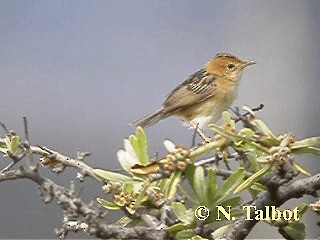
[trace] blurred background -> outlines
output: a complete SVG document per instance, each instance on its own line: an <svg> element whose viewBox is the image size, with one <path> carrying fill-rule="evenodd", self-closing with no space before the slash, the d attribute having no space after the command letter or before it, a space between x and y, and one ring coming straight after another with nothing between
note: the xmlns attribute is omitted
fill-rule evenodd
<svg viewBox="0 0 320 240"><path fill-rule="evenodd" d="M320 135L319 116L320 64L320 1L277 0L263 1L181 1L74 1L36 1L0 0L0 69L1 97L0 119L6 123L8 128L16 130L18 134L23 135L22 116L28 117L31 144L45 145L67 155L76 157L76 150L93 152L87 163L94 167L113 169L119 168L116 153L123 145L123 139L135 131L128 123L159 107L167 93L192 73L197 70L218 52L229 52L245 60L255 60L258 64L246 70L241 81L238 97L234 105L255 107L262 103L266 106L258 115L278 134L290 130L299 138ZM0 183L0 238L55 238L53 228L62 225L62 211L53 203L46 205L39 199L37 186L31 182L21 180ZM179 120L171 117L146 130L149 140L149 152L165 153L162 141L167 137L181 145L190 145L192 132L182 126ZM77 184L78 188L85 188L80 195L88 202L103 194L99 185L87 178L83 184ZM282 238L274 229L261 222L250 234L248 238ZM70 180L75 179L77 173L71 169L58 176L47 174L47 169L40 169L42 173L54 179L60 184L68 185ZM314 238L320 234L315 222L320 219L309 213L304 219L307 224L308 238ZM319 158L307 156L298 161L314 174L319 172ZM9 159L2 159L0 165L1 169L9 163ZM118 216L109 215L108 221L113 222ZM294 206L296 202L290 200L289 205ZM80 234L72 237L86 237ZM309 203L313 198L305 198Z"/></svg>

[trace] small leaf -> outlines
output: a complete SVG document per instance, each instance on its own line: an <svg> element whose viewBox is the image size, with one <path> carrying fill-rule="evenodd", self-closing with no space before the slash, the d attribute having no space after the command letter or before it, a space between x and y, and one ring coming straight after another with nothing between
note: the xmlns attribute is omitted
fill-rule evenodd
<svg viewBox="0 0 320 240"><path fill-rule="evenodd" d="M304 168L297 164L293 164L293 167L298 171L307 176L311 176L311 173L310 173Z"/></svg>
<svg viewBox="0 0 320 240"><path fill-rule="evenodd" d="M252 129L248 128L244 128L240 130L239 133L240 136L248 138L252 138L253 137L255 133Z"/></svg>
<svg viewBox="0 0 320 240"><path fill-rule="evenodd" d="M12 152L11 143L10 137L8 136L6 136L5 140L6 146L8 150L8 151Z"/></svg>
<svg viewBox="0 0 320 240"><path fill-rule="evenodd" d="M207 179L206 200L207 200L205 204L210 208L215 204L214 200L217 190L218 186L217 179L215 172L212 168L209 168L207 172Z"/></svg>
<svg viewBox="0 0 320 240"><path fill-rule="evenodd" d="M138 160L140 164L144 165L149 163L149 157L147 149L147 139L143 129L139 126L136 130L136 136L132 135L129 138L129 140L137 156Z"/></svg>
<svg viewBox="0 0 320 240"><path fill-rule="evenodd" d="M298 206L298 211L299 219L301 219L303 215L308 209L308 204L304 203L302 203L302 204Z"/></svg>
<svg viewBox="0 0 320 240"><path fill-rule="evenodd" d="M251 187L251 189L261 192L262 191L267 191L267 187L264 185L257 182L255 182Z"/></svg>
<svg viewBox="0 0 320 240"><path fill-rule="evenodd" d="M273 139L278 140L276 136L274 134L262 120L255 118L253 121L254 125L260 130L262 134L266 136L270 136Z"/></svg>
<svg viewBox="0 0 320 240"><path fill-rule="evenodd" d="M261 156L257 158L256 161L260 163L268 163L271 161L269 160L268 160L266 156Z"/></svg>
<svg viewBox="0 0 320 240"><path fill-rule="evenodd" d="M209 127L215 131L217 133L234 141L246 140L246 138L239 136L238 135L225 130L224 128L214 124L210 124Z"/></svg>
<svg viewBox="0 0 320 240"><path fill-rule="evenodd" d="M20 140L18 136L14 135L13 137L12 135L11 142L11 149L12 153L15 153L17 151L20 144Z"/></svg>
<svg viewBox="0 0 320 240"><path fill-rule="evenodd" d="M236 194L240 192L244 189L249 187L254 183L256 182L265 174L271 169L272 165L266 165L266 166L255 173L250 177L243 182L243 183L238 186L234 192Z"/></svg>
<svg viewBox="0 0 320 240"><path fill-rule="evenodd" d="M180 223L175 224L170 226L166 228L166 231L173 235L180 231L189 229L190 227L185 225L185 224L180 222Z"/></svg>
<svg viewBox="0 0 320 240"><path fill-rule="evenodd" d="M202 238L201 236L197 235L195 236L194 236L190 239L193 240L209 240L206 238Z"/></svg>
<svg viewBox="0 0 320 240"><path fill-rule="evenodd" d="M245 169L241 167L234 172L234 173L228 177L221 188L219 189L217 194L219 198L217 202L219 202L226 198L230 192L231 192L241 183L244 178L246 174Z"/></svg>
<svg viewBox="0 0 320 240"><path fill-rule="evenodd" d="M130 172L132 166L135 166L133 165L138 164L138 161L133 157L126 151L122 149L120 149L117 153L118 160L121 166L125 171Z"/></svg>
<svg viewBox="0 0 320 240"><path fill-rule="evenodd" d="M134 208L137 209L146 199L147 201L147 196L146 196L148 188L149 188L150 184L148 183L146 184L145 184L139 194L136 198L135 205L134 203Z"/></svg>
<svg viewBox="0 0 320 240"><path fill-rule="evenodd" d="M205 180L204 176L204 172L202 166L195 167L191 165L186 168L186 175L190 184L191 187L196 196L196 198L199 202L199 204L205 204L206 196L205 192L207 188L206 180Z"/></svg>
<svg viewBox="0 0 320 240"><path fill-rule="evenodd" d="M129 140L130 139L124 139L124 146L125 150L130 157L130 161L131 161L138 164L139 162L140 164L140 162L134 148Z"/></svg>
<svg viewBox="0 0 320 240"><path fill-rule="evenodd" d="M116 182L129 183L133 183L140 182L143 180L135 178L124 175L117 173L104 170L100 169L93 169L94 173L99 177L105 180L108 180Z"/></svg>
<svg viewBox="0 0 320 240"><path fill-rule="evenodd" d="M217 240L222 238L225 233L229 230L232 225L233 224L229 224L224 226L223 226L214 231L211 235L213 239Z"/></svg>
<svg viewBox="0 0 320 240"><path fill-rule="evenodd" d="M112 202L110 202L106 200L101 198L97 198L97 200L101 205L107 209L112 210L119 210L122 208L116 204Z"/></svg>
<svg viewBox="0 0 320 240"><path fill-rule="evenodd" d="M219 205L223 206L225 208L228 206L233 207L237 206L241 201L241 198L238 196L233 196L221 202Z"/></svg>
<svg viewBox="0 0 320 240"><path fill-rule="evenodd" d="M308 138L298 141L297 141L291 145L291 149L295 149L307 147L312 147L318 145L320 145L320 137L310 137L312 138Z"/></svg>
<svg viewBox="0 0 320 240"><path fill-rule="evenodd" d="M235 129L235 122L231 115L228 111L224 111L222 114L222 118L223 118L225 124L228 123L226 124L230 124L231 129Z"/></svg>
<svg viewBox="0 0 320 240"><path fill-rule="evenodd" d="M172 141L167 139L168 140L166 140L163 142L165 147L166 148L168 152L174 152L176 150L176 146L175 145Z"/></svg>
<svg viewBox="0 0 320 240"><path fill-rule="evenodd" d="M195 180L194 184L195 188L195 192L197 196L198 200L199 198L200 203L204 203L204 202L206 199L206 195L205 191L207 188L207 184L206 180L204 176L204 171L202 166L197 166L195 170L194 180Z"/></svg>
<svg viewBox="0 0 320 240"><path fill-rule="evenodd" d="M130 171L133 173L140 175L148 175L150 174L159 172L160 169L159 164L158 162L153 162L147 165L141 165L137 164L131 167Z"/></svg>
<svg viewBox="0 0 320 240"><path fill-rule="evenodd" d="M166 184L165 189L166 198L169 200L170 200L175 196L178 186L178 185L180 182L182 171L178 170L175 170L171 175Z"/></svg>
<svg viewBox="0 0 320 240"><path fill-rule="evenodd" d="M258 195L259 194L263 191L266 191L267 189L268 188L263 185L257 182L255 182L255 184L254 182L250 188L247 188L253 199L255 199Z"/></svg>
<svg viewBox="0 0 320 240"><path fill-rule="evenodd" d="M269 153L268 149L262 146L248 138L244 137L238 135L227 131L221 127L214 124L210 124L209 127L219 134L235 142L238 142L239 145L241 141L245 142L245 148L248 149L255 149L262 152Z"/></svg>
<svg viewBox="0 0 320 240"><path fill-rule="evenodd" d="M308 153L318 155L320 155L320 150L319 148L311 147L305 147L301 148L298 148L292 149L292 153L297 154L301 154Z"/></svg>
<svg viewBox="0 0 320 240"><path fill-rule="evenodd" d="M287 223L289 224L282 228L292 239L297 240L302 240L304 239L306 234L305 231L305 225L302 223Z"/></svg>
<svg viewBox="0 0 320 240"><path fill-rule="evenodd" d="M193 217L190 218L190 215L187 214L188 212L185 206L185 205L180 202L172 202L171 206L174 213L178 219L182 222L186 224L188 224L192 221Z"/></svg>
<svg viewBox="0 0 320 240"><path fill-rule="evenodd" d="M117 222L116 220L116 224L124 227L131 227L135 226L142 221L139 219L132 219L126 216L121 217Z"/></svg>
<svg viewBox="0 0 320 240"><path fill-rule="evenodd" d="M187 229L189 230L183 230L178 232L176 236L177 239L191 239L192 237L196 235L193 230Z"/></svg>

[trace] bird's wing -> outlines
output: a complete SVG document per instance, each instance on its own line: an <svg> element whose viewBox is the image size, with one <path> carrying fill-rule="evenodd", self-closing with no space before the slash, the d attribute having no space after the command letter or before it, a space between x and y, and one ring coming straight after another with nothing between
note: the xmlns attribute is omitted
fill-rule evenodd
<svg viewBox="0 0 320 240"><path fill-rule="evenodd" d="M203 101L215 95L216 91L216 76L207 72L203 69L202 69L189 76L186 80L172 91L170 93L165 100L163 104L164 108L168 111L172 111L183 108L185 106L189 106L196 103Z"/></svg>

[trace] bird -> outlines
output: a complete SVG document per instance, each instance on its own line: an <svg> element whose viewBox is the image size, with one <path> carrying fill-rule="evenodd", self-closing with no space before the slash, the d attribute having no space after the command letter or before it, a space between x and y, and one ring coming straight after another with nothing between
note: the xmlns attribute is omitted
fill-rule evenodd
<svg viewBox="0 0 320 240"><path fill-rule="evenodd" d="M186 122L194 128L207 129L209 124L217 122L220 118L223 112L229 108L237 96L237 89L244 69L256 63L253 61L243 61L229 53L218 53L199 70L192 74L169 93L163 102L162 107L155 111L132 122L131 125L145 127L153 125L159 121L172 116L176 116Z"/></svg>

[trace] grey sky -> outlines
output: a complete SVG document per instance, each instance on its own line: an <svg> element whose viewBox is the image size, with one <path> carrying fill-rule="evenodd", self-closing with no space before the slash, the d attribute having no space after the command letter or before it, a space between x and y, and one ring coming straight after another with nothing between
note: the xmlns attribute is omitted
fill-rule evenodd
<svg viewBox="0 0 320 240"><path fill-rule="evenodd" d="M77 149L94 153L88 161L93 166L112 169L119 167L115 152L124 145L122 140L135 130L127 123L159 107L167 93L189 75L198 69L218 52L230 52L245 60L255 60L258 64L245 71L242 79L238 98L234 105L256 106L263 102L266 106L260 116L279 134L287 130L294 132L298 138L320 134L319 120L320 54L320 1L312 1L247 1L69 1L36 1L0 0L0 64L1 100L0 117L8 126L22 133L22 116L26 114L30 123L31 143L46 145L74 157ZM62 214L54 204L44 205L39 199L36 185L19 181L0 185L0 238L54 238L53 228L61 224ZM183 127L177 119L171 118L163 121L147 130L150 144L150 152L163 152L162 139L169 138L180 144L190 144L192 133ZM87 181L83 195L88 201L102 194L95 183ZM318 158L305 158L300 164L311 169L312 173L319 172ZM62 176L51 176L64 184L75 177L75 171L69 171ZM308 226L311 238L316 236L314 221L310 214ZM259 234L264 225L253 232L253 237L280 237ZM0 166L4 166L9 162L4 159Z"/></svg>

